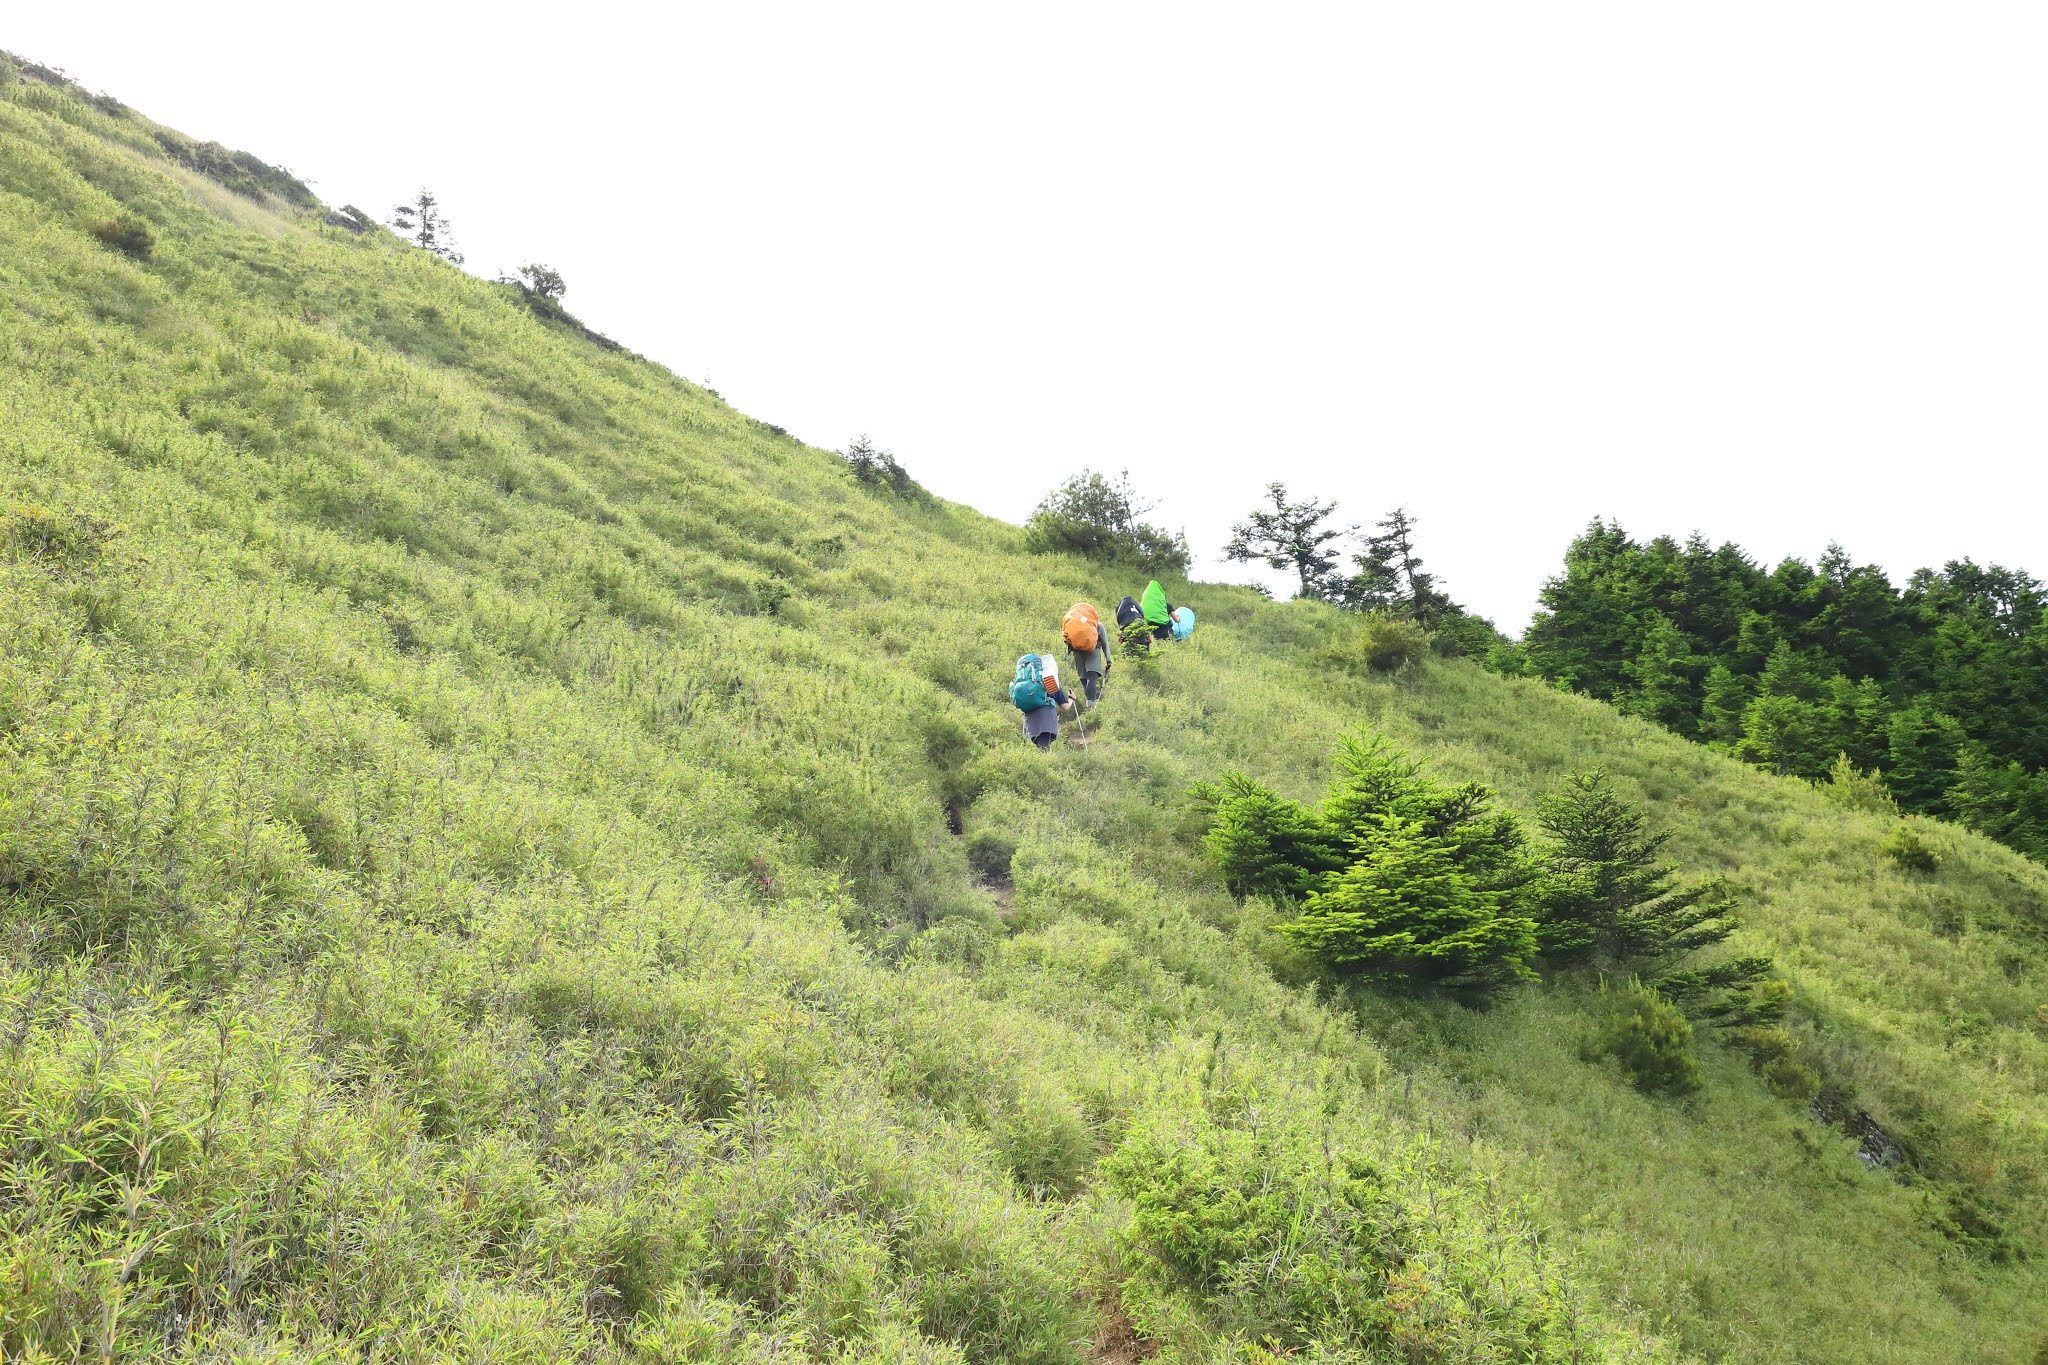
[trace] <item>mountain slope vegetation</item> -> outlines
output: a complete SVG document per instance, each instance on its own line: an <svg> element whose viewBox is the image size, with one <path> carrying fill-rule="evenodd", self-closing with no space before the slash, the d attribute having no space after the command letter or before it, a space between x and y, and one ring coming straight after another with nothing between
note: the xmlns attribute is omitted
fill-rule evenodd
<svg viewBox="0 0 2048 1365"><path fill-rule="evenodd" d="M181 164L135 115L14 63L0 63L0 1286L0 1352L30 1358L1045 1361L2023 1361L2046 1331L2048 872L1982 837L1930 823L1936 871L1902 869L1879 853L1897 822L1724 757L1597 701L1443 660L1384 675L1333 668L1360 622L1324 605L1174 581L1203 624L1147 678L1120 668L1087 743L1033 752L1001 694L1017 653L1053 647L1062 609L1138 587L965 508L860 483L837 460L385 233L335 225L288 196ZM1598 981L1563 971L1473 1005L1334 977L1272 931L1278 908L1232 898L1201 858L1188 789L1232 769L1304 801L1326 787L1340 738L1360 725L1528 814L1571 773L1599 768L1665 826L1687 871L1724 876L1745 907L1740 948L1774 959L1827 1086L1815 1111L1773 1097L1735 1051L1704 1046L1697 1094L1657 1099L1580 1053L1602 1010Z"/></svg>

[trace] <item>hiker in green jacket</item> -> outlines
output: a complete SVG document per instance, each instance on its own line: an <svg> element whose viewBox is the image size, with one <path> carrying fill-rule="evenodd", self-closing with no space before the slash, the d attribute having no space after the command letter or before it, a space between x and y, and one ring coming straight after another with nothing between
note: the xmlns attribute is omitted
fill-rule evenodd
<svg viewBox="0 0 2048 1365"><path fill-rule="evenodd" d="M1173 608L1168 602L1162 587L1157 580L1151 580L1139 600L1144 620L1152 629L1153 638L1160 640L1172 639Z"/></svg>

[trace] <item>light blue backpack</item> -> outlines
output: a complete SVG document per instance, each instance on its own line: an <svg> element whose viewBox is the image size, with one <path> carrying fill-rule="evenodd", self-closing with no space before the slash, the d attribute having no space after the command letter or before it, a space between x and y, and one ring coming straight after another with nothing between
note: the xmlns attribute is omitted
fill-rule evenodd
<svg viewBox="0 0 2048 1365"><path fill-rule="evenodd" d="M1195 614L1190 608L1180 607L1173 611L1171 621L1171 633L1176 642L1188 640L1195 626Z"/></svg>

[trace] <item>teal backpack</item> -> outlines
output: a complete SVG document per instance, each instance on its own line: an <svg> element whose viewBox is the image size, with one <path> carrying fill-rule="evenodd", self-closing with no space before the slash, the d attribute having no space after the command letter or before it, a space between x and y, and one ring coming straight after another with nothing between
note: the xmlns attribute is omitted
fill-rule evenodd
<svg viewBox="0 0 2048 1365"><path fill-rule="evenodd" d="M1022 711L1029 712L1052 704L1043 682L1043 674L1039 658L1036 654L1028 654L1018 658L1016 674L1009 690L1010 700Z"/></svg>
<svg viewBox="0 0 2048 1365"><path fill-rule="evenodd" d="M1195 615L1191 608L1181 607L1174 610L1172 614L1171 631L1173 640L1177 642L1184 641L1191 635L1195 625Z"/></svg>

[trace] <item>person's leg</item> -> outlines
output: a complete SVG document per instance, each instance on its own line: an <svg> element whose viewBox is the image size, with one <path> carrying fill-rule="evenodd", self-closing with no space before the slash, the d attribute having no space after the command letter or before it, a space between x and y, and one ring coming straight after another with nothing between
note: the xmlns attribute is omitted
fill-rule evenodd
<svg viewBox="0 0 2048 1365"><path fill-rule="evenodd" d="M1047 751L1053 743L1055 736L1046 732L1032 736L1032 741L1040 751Z"/></svg>
<svg viewBox="0 0 2048 1365"><path fill-rule="evenodd" d="M1099 699L1101 688L1101 673L1084 673L1083 678L1083 689L1086 700L1092 705Z"/></svg>

